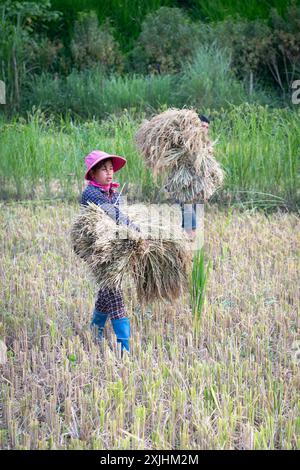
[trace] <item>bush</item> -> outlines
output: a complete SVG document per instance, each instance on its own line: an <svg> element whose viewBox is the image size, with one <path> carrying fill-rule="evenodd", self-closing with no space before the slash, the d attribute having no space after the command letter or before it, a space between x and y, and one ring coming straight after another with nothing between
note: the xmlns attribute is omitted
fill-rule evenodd
<svg viewBox="0 0 300 470"><path fill-rule="evenodd" d="M290 93L290 88L293 81L300 76L300 7L293 5L286 10L285 16L280 16L275 9L271 10L269 21L260 19L248 21L239 17L229 18L213 25L209 33L211 40L215 40L220 49L224 47L230 51L232 56L232 67L237 77L248 81L251 92L254 87L254 83L258 81L278 87L283 94Z"/></svg>
<svg viewBox="0 0 300 470"><path fill-rule="evenodd" d="M290 92L292 82L297 78L300 79L300 7L293 5L287 9L285 16L281 17L275 9L272 9L270 14L273 33L272 38L270 38L270 46L266 58L267 63L275 81L283 93Z"/></svg>
<svg viewBox="0 0 300 470"><path fill-rule="evenodd" d="M217 23L212 27L211 34L219 48L225 48L230 51L232 59L232 67L237 78L250 80L250 90L258 74L260 73L269 44L270 29L267 25L266 21L258 19L250 21L237 17L235 18L229 18L221 22Z"/></svg>
<svg viewBox="0 0 300 470"><path fill-rule="evenodd" d="M246 99L246 94L243 85L235 78L231 68L231 61L230 54L224 50L221 50L214 44L210 46L204 45L199 48L195 57L191 63L185 65L185 69L180 83L178 95L181 105L192 105L199 109L207 108L216 109L225 106L229 103L240 104Z"/></svg>
<svg viewBox="0 0 300 470"><path fill-rule="evenodd" d="M35 73L48 72L56 72L60 69L59 65L62 59L61 51L63 50L63 44L58 40L52 41L45 36L40 36L36 35L35 37L31 39L29 44L28 51L28 59L30 66L30 71Z"/></svg>
<svg viewBox="0 0 300 470"><path fill-rule="evenodd" d="M113 32L108 20L99 27L97 15L93 10L89 12L80 12L79 19L75 22L74 31L74 35L70 45L72 57L75 67L80 70L97 66L102 68L104 72L122 71L123 67L123 59L118 44L114 38L112 32Z"/></svg>
<svg viewBox="0 0 300 470"><path fill-rule="evenodd" d="M142 24L142 31L131 54L128 57L131 65L136 71L144 73L171 73L178 72L181 67L181 62L192 57L196 46L201 43L201 37L204 37L205 31L205 25L201 27L191 22L185 14L178 8L161 7L160 9L153 13L148 14Z"/></svg>

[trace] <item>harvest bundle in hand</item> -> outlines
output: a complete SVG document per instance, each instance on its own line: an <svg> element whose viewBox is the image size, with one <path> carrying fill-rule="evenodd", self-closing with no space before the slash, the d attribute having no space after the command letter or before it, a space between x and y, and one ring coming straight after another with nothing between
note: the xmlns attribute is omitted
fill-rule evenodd
<svg viewBox="0 0 300 470"><path fill-rule="evenodd" d="M194 110L181 109L170 109L148 120L144 121L138 130L135 137L137 146L143 155L147 164L153 171L154 177L160 172L163 176L165 190L169 193L171 198L186 202L196 202L200 200L207 201L223 182L223 171L220 165L213 157L213 144L204 132L198 115Z"/></svg>
<svg viewBox="0 0 300 470"><path fill-rule="evenodd" d="M176 222L168 226L160 216L152 210L150 223L145 213L145 208L135 205L128 208L127 215L140 227L141 233L124 225L119 225L98 206L90 202L87 207L82 209L73 224L71 231L71 237L74 250L77 255L86 261L99 287L120 287L122 281L127 274L131 275L137 291L137 295L139 303L147 303L157 300L167 300L172 302L188 289L188 281L192 258L187 235ZM155 238L145 240L149 231L149 223Z"/></svg>

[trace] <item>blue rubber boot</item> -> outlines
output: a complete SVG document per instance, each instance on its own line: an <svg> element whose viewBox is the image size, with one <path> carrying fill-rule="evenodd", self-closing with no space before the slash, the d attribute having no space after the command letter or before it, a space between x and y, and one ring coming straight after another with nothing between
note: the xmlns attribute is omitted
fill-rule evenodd
<svg viewBox="0 0 300 470"><path fill-rule="evenodd" d="M125 317L124 318L116 319L111 319L112 326L117 338L117 342L122 344L121 345L121 352L123 356L124 349L125 350L129 352L130 327L130 322L129 318Z"/></svg>
<svg viewBox="0 0 300 470"><path fill-rule="evenodd" d="M90 326L90 327L92 330L95 326L97 329L97 339L101 341L103 337L103 332L106 321L108 317L108 314L103 313L99 311L96 309L94 309L93 314L92 320Z"/></svg>

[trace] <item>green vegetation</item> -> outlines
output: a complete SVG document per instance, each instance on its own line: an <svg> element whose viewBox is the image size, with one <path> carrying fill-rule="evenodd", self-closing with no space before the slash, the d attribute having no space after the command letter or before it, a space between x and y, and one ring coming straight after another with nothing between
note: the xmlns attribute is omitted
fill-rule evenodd
<svg viewBox="0 0 300 470"><path fill-rule="evenodd" d="M190 281L190 292L191 304L192 312L194 319L199 319L202 314L204 306L205 295L205 291L211 265L210 260L206 265L205 260L205 252L203 246L201 249L197 250L193 258L193 264Z"/></svg>
<svg viewBox="0 0 300 470"><path fill-rule="evenodd" d="M272 98L265 95L260 90L253 92L250 96L245 86L234 77L230 67L230 59L229 55L213 46L201 46L192 62L179 74L168 74L143 76L135 74L122 76L114 75L106 76L101 69L88 70L81 72L74 71L68 77L53 79L51 75L43 75L35 77L23 98L22 106L24 110L33 106L38 107L47 114L52 113L70 116L76 118L94 118L103 119L114 113L120 113L125 108L134 108L138 111L154 112L164 105L170 107L174 106L179 108L189 106L197 108L199 112L205 108L218 110L222 107L227 107L231 104L240 104L245 101L272 104Z"/></svg>
<svg viewBox="0 0 300 470"><path fill-rule="evenodd" d="M111 0L108 2L100 2L97 0L52 0L51 3L53 9L62 11L68 26L67 33L71 36L74 18L78 12L85 10L96 10L100 24L107 18L111 18L112 22L117 28L117 39L121 43L124 50L129 50L138 37L141 30L141 25L147 14L152 13L163 7L179 7L194 20L210 22L218 21L222 21L226 18L236 15L237 11L244 18L251 20L258 18L269 18L270 8L276 8L281 16L292 2L285 0L265 0L246 2L242 0L198 0L149 0L142 2L139 0Z"/></svg>
<svg viewBox="0 0 300 470"><path fill-rule="evenodd" d="M128 162L124 170L115 176L121 183L126 182L128 196L154 201L157 196L158 188L134 145L134 133L145 115L131 110L112 116L101 122L94 120L83 122L66 119L57 120L53 117L47 118L39 111L32 113L27 122L22 119L0 124L1 144L0 173L1 177L1 198L10 198L63 197L70 199L78 197L83 184L84 156L93 149L97 148L125 156ZM221 109L210 113L213 117L211 133L213 139L217 139L216 148L216 157L221 163L226 173L224 187L213 196L212 200L225 204L236 204L248 207L260 207L269 210L279 207L292 210L299 210L299 177L300 113L247 104L233 106L228 110Z"/></svg>
<svg viewBox="0 0 300 470"><path fill-rule="evenodd" d="M143 77L134 74L130 77L114 75L107 78L100 70L74 72L67 77L55 80L49 75L38 76L33 82L23 104L25 109L32 106L40 108L45 114L53 113L78 119L102 119L107 118L112 114L120 114L125 109L134 108L138 111L154 110L165 104L172 105L179 101L175 94L176 90L174 77L168 75Z"/></svg>
<svg viewBox="0 0 300 470"><path fill-rule="evenodd" d="M73 82L75 73L78 88L84 90L86 74L97 83L99 73L110 80L112 74L118 79L129 81L133 78L150 79L172 74L175 84L191 69L202 72L196 80L202 82L206 76L211 77L210 66L226 72L218 84L216 107L219 102L236 102L231 98L241 94L240 99L244 99L239 89L246 89L252 100L261 104L268 102L292 107L291 98L291 85L300 75L299 50L300 32L299 28L300 8L295 2L252 2L228 1L221 6L219 0L211 2L189 1L186 9L179 7L181 2L171 1L132 2L117 0L110 2L52 2L45 0L38 2L18 2L14 0L6 0L0 7L0 79L7 84L7 105L0 110L10 117L18 113L25 115L35 103L35 87L45 86L45 75L51 88L66 89L62 110L66 108L69 100L68 96L78 92L67 85ZM197 105L199 101L193 95L185 102L185 94L180 92L177 100L181 107L187 103ZM183 80L185 92L190 88ZM82 71L83 75L76 75L76 71ZM111 112L118 111L117 105ZM216 57L210 57L213 50ZM253 17L254 7L257 15Z"/></svg>
<svg viewBox="0 0 300 470"><path fill-rule="evenodd" d="M230 111L214 121L214 134L219 137L216 156L222 163L226 171L226 186L223 193L223 198L228 190L229 202L248 207L260 207L266 209L279 207L299 210L299 195L300 179L299 168L300 160L299 155L300 135L299 131L300 119L300 112L292 112L287 109L272 109L258 105L254 106L246 103L239 107L233 107ZM215 194L217 200L219 195Z"/></svg>

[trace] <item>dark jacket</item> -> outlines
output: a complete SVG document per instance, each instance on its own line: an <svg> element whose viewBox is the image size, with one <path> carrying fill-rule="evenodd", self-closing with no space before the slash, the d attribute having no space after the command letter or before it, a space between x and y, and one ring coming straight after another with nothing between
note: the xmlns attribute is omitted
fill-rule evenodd
<svg viewBox="0 0 300 470"><path fill-rule="evenodd" d="M102 188L89 185L84 189L81 196L80 205L86 206L90 202L100 206L117 224L122 224L126 225L140 232L140 228L135 224L126 216L119 210L119 204L121 200L120 193L114 190L108 193Z"/></svg>

